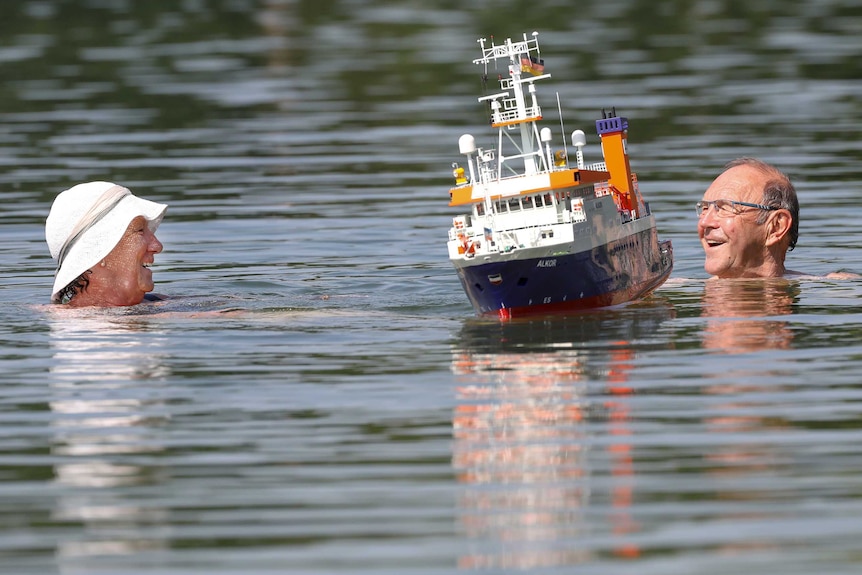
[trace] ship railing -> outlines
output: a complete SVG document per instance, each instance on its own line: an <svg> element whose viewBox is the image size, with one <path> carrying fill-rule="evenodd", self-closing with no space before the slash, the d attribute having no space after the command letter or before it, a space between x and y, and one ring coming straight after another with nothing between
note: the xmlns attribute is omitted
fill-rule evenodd
<svg viewBox="0 0 862 575"><path fill-rule="evenodd" d="M529 247L535 247L540 245L542 239L546 239L548 237L553 237L553 230L554 224L549 225L547 222L540 224L535 224L527 226L522 229L528 240ZM519 245L519 247L524 247L523 245ZM550 235L547 234L550 230Z"/></svg>
<svg viewBox="0 0 862 575"><path fill-rule="evenodd" d="M514 231L510 230L505 230L507 231L495 232L494 237L496 244L494 251L509 252L521 246L518 241L518 238ZM506 240L508 240L508 244Z"/></svg>
<svg viewBox="0 0 862 575"><path fill-rule="evenodd" d="M549 228L547 224L543 226L531 226L529 232L530 246L537 246L540 244L540 240L545 238L547 234ZM553 232L551 232L551 237L553 237Z"/></svg>
<svg viewBox="0 0 862 575"><path fill-rule="evenodd" d="M541 117L541 110L539 106L530 106L525 109L523 114L516 108L506 109L495 113L494 124L503 124L509 122L514 122L520 120L526 120Z"/></svg>
<svg viewBox="0 0 862 575"><path fill-rule="evenodd" d="M479 174L479 182L483 184L491 183L498 180L497 171L494 166L486 163L480 165Z"/></svg>
<svg viewBox="0 0 862 575"><path fill-rule="evenodd" d="M473 60L473 64L478 64L487 63L493 60L501 58L507 58L524 53L538 52L538 39L534 37L532 38L526 38L522 41L512 42L508 39L505 44L493 45L490 47L485 47L483 42L482 57L478 59Z"/></svg>
<svg viewBox="0 0 862 575"><path fill-rule="evenodd" d="M542 239L546 237L553 237L553 229L556 224L550 224L546 222L527 225L512 230L498 231L494 231L493 234L495 245L486 244L487 251L492 252L508 252L518 248L533 247L540 245ZM520 241L519 237L523 238L527 241ZM541 236L545 232L545 237ZM550 235L546 232L551 231Z"/></svg>
<svg viewBox="0 0 862 575"><path fill-rule="evenodd" d="M490 238L483 234L478 233L479 228L475 227L459 229L449 228L449 241L461 241L465 239L472 242L478 239L478 246L481 246L475 251L488 253L499 252L507 253L519 248L538 246L545 237L553 237L553 225L546 222L539 224L533 224L512 230L493 231ZM464 257L473 257L476 253L468 253ZM547 235L550 228L552 235ZM519 240L525 238L526 242Z"/></svg>

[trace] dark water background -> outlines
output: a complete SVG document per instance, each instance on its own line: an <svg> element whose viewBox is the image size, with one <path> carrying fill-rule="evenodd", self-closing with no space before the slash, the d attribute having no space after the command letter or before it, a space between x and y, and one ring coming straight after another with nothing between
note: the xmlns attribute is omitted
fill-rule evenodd
<svg viewBox="0 0 862 575"><path fill-rule="evenodd" d="M862 6L851 0L500 2L316 0L138 2L4 0L0 6L0 205L3 320L0 326L0 572L29 574L352 573L544 572L605 574L858 573L862 570L862 290L859 282L818 280L706 283L692 206L726 161L745 154L776 163L796 181L802 205L801 235L788 267L814 274L861 269L859 216L862 173ZM481 105L477 37L514 38L537 29L549 73L540 104L555 111L558 91L568 129L589 129L601 108L613 106L630 120L629 149L642 191L657 214L661 236L674 241L677 265L671 280L650 299L627 307L562 318L504 324L476 319L445 256L450 173L462 132L489 139ZM44 240L44 219L56 193L80 181L112 180L171 207L158 235L166 247L153 268L158 290L177 297L146 310L57 310L47 305L53 268ZM586 160L597 160L598 143L591 138Z"/></svg>

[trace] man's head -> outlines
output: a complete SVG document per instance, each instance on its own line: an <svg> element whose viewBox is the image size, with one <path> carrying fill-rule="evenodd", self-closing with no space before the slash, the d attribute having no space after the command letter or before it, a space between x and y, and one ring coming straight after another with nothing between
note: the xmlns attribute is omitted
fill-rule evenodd
<svg viewBox="0 0 862 575"><path fill-rule="evenodd" d="M727 164L724 170L710 185L699 204L698 234L705 252L704 269L715 277L772 277L784 275L785 253L795 247L798 237L799 205L794 187L786 175L769 164L753 158L740 158Z"/></svg>

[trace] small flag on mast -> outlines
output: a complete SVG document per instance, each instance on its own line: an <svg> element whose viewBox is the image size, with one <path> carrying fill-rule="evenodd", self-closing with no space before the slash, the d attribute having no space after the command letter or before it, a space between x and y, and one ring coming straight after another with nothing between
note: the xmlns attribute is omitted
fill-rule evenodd
<svg viewBox="0 0 862 575"><path fill-rule="evenodd" d="M520 62L521 60L521 72L529 73L533 75L539 75L544 73L544 60L534 57L525 55L521 55Z"/></svg>

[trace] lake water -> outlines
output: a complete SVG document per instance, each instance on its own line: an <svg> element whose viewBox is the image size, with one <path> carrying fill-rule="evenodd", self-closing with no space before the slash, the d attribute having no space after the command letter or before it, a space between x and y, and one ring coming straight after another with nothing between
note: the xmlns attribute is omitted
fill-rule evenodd
<svg viewBox="0 0 862 575"><path fill-rule="evenodd" d="M0 10L0 205L3 320L0 331L0 572L5 574L382 573L524 572L614 574L859 573L862 569L862 283L850 279L706 283L692 206L725 162L740 155L760 156L787 171L797 184L802 206L800 241L787 266L816 275L862 268L858 217L862 179L862 13L854 1L665 2L613 0L572 8L570 2L427 2L318 1L126 2L9 0ZM481 105L477 37L516 38L537 29L548 73L540 102L555 114L558 91L568 129L588 132L587 161L597 161L598 145L589 128L604 106L628 117L631 162L664 237L674 241L676 265L670 280L649 299L624 307L563 317L506 323L476 318L446 257L452 161L459 161L457 138L466 131L492 145ZM166 247L153 268L158 291L175 297L144 309L64 311L48 304L53 268L44 239L44 221L54 195L77 182L113 180L170 207L158 235Z"/></svg>

